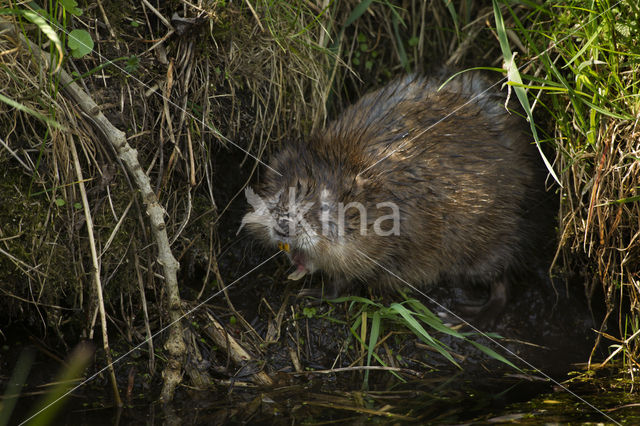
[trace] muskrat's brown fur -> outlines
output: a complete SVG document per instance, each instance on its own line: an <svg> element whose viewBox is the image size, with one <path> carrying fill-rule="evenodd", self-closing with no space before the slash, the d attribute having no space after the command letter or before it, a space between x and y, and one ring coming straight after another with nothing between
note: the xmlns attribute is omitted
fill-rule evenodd
<svg viewBox="0 0 640 426"><path fill-rule="evenodd" d="M288 244L290 258L297 267L296 279L308 272L323 271L339 291L354 280L385 289L403 287L406 283L424 288L439 283L489 283L492 289L492 298L484 308L501 309L506 299L506 285L516 271L537 268L535 242L541 234L539 212L532 214L544 196L544 167L523 119L506 111L503 99L478 76L461 75L439 90L442 81L413 75L394 81L381 89L364 96L325 128L308 139L285 146L271 161L271 170L267 170L258 192L264 203L263 208L247 214L243 220L253 234L268 245ZM388 201L399 207L399 235L377 235L373 226L379 221L377 231L391 231L390 208L375 206ZM340 204L359 203L366 208L366 235L362 235L357 209L346 209L343 234L340 228ZM249 189L248 198L257 199Z"/></svg>

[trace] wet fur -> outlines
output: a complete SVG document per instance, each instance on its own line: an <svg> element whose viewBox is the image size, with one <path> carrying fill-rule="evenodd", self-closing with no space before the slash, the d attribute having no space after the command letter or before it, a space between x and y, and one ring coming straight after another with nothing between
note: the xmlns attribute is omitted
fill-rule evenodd
<svg viewBox="0 0 640 426"><path fill-rule="evenodd" d="M271 164L282 176L267 170L257 194L268 200L268 210L279 220L288 220L289 187L297 188L295 204L315 203L305 216L312 232L296 225L293 233L277 234L268 220L246 223L250 231L267 245L277 246L278 240L288 242L311 273L319 269L342 291L354 281L384 289L405 287L404 281L424 288L439 283L452 284L509 282L519 271L536 269L543 217L538 209L544 194L544 168L523 119L505 110L503 98L487 84L482 77L465 74L451 81L438 92L442 80L413 75L399 79L363 97L322 130L305 140L289 144L271 160ZM358 202L367 207L367 229L371 230L376 219L390 211L375 209L376 203L390 201L400 207L400 236L360 235L357 216L348 214L343 237L335 232L337 202L342 203ZM330 211L329 235L322 235L319 215Z"/></svg>

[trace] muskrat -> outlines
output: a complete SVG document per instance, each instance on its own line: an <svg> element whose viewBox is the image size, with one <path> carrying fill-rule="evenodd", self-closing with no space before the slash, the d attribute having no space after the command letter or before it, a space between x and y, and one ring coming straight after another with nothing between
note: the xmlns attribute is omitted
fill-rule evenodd
<svg viewBox="0 0 640 426"><path fill-rule="evenodd" d="M406 287L406 283L424 288L438 284L484 283L490 285L491 295L488 302L476 308L467 308L465 312L497 314L506 304L508 284L518 272L537 268L536 242L542 234L539 210L535 210L544 196L544 167L523 118L505 109L505 99L479 75L462 74L441 87L442 79L411 75L396 80L382 88L366 95L345 110L324 129L305 139L287 145L273 157L256 194L249 188L246 193L255 210L244 217L242 223L265 245L284 247L296 269L288 278L299 279L307 273L322 271L334 287L334 296L355 281L385 289Z"/></svg>

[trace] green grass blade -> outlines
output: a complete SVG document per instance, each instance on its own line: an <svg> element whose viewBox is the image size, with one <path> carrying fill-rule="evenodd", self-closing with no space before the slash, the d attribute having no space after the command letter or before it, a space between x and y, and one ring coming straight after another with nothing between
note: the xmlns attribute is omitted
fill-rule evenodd
<svg viewBox="0 0 640 426"><path fill-rule="evenodd" d="M518 68L515 64L514 58L510 48L505 26L504 22L497 0L492 0L496 25L496 29L498 36L499 42L507 70L508 80L513 81L522 85L522 80ZM518 99L528 118L531 130L539 152L544 162L547 169L558 185L562 185L551 164L544 154L541 148L540 142L527 95L525 90L521 87L514 86L514 90Z"/></svg>
<svg viewBox="0 0 640 426"><path fill-rule="evenodd" d="M366 298L358 296L342 296L344 297L340 297L333 299L329 299L328 301L332 303L353 302L357 302L368 305L376 305L376 303Z"/></svg>
<svg viewBox="0 0 640 426"><path fill-rule="evenodd" d="M396 14L392 14L392 24L396 41L399 59L401 64L405 71L410 72L408 58L405 50L404 45L399 29L400 17Z"/></svg>
<svg viewBox="0 0 640 426"><path fill-rule="evenodd" d="M448 360L459 368L460 368L459 364L453 359L446 346L431 336L413 316L413 313L400 304L394 302L390 307L390 309L398 313L403 318L405 325L411 329L421 340L437 351Z"/></svg>
<svg viewBox="0 0 640 426"><path fill-rule="evenodd" d="M454 5L452 0L443 0L452 18L454 24L456 35L459 35L459 19Z"/></svg>
<svg viewBox="0 0 640 426"><path fill-rule="evenodd" d="M40 30L52 43L55 47L58 53L58 62L54 71L57 72L61 65L64 56L63 52L62 43L53 27L49 23L44 16L36 12L27 10L17 10L17 14L21 15L28 20L37 26ZM47 12L42 11L43 13Z"/></svg>
<svg viewBox="0 0 640 426"><path fill-rule="evenodd" d="M458 338L464 338L464 336L458 332L445 325L439 317L432 312L421 303L416 300L408 300L408 302L414 311L415 311L420 315L420 319L424 321L428 326L435 330L452 336Z"/></svg>
<svg viewBox="0 0 640 426"><path fill-rule="evenodd" d="M5 103L17 109L33 116L53 127L61 130L65 130L62 125L55 120L40 113L12 99L0 94L0 101Z"/></svg>
<svg viewBox="0 0 640 426"><path fill-rule="evenodd" d="M608 204L610 205L615 204L620 204L631 203L635 202L640 201L640 196L634 196L632 197L624 198L612 201L611 200Z"/></svg>
<svg viewBox="0 0 640 426"><path fill-rule="evenodd" d="M572 63L583 55L585 51L589 48L598 35L599 35L603 28L604 27L600 26L598 28L579 51L567 62L563 68L569 68Z"/></svg>
<svg viewBox="0 0 640 426"><path fill-rule="evenodd" d="M80 344L73 350L65 367L58 377L57 384L47 393L42 401L34 412L27 420L31 426L42 426L52 424L55 416L62 407L67 394L81 376L92 357L94 351L92 346L88 344Z"/></svg>
<svg viewBox="0 0 640 426"><path fill-rule="evenodd" d="M376 310L373 314L371 325L368 347L367 360L366 365L369 366L371 365L371 359L376 345L379 337L381 325L381 317L380 310ZM369 387L368 386L369 370L365 370L364 383L365 388Z"/></svg>
<svg viewBox="0 0 640 426"><path fill-rule="evenodd" d="M354 22L361 17L363 13L367 10L373 1L374 0L364 0L355 7L349 15L344 25L345 28L352 24Z"/></svg>
<svg viewBox="0 0 640 426"><path fill-rule="evenodd" d="M34 351L29 349L24 349L18 359L7 385L1 404L0 415L0 426L4 426L8 424L15 406L19 398L21 390L26 381L27 378L35 357Z"/></svg>
<svg viewBox="0 0 640 426"><path fill-rule="evenodd" d="M496 352L490 348L486 346L476 342L468 339L468 342L481 351L492 358L501 362L502 362L519 371L523 371L515 365L504 357Z"/></svg>

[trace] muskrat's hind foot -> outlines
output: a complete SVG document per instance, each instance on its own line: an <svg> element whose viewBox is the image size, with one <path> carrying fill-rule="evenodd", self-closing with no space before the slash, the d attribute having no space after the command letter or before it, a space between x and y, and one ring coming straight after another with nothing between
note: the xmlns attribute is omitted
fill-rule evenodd
<svg viewBox="0 0 640 426"><path fill-rule="evenodd" d="M316 299L311 302L314 304L320 304L322 301L336 299L339 295L336 286L330 285L319 288L313 288L303 289L298 292L297 297L298 299L307 297Z"/></svg>
<svg viewBox="0 0 640 426"><path fill-rule="evenodd" d="M493 326L505 307L508 299L508 285L504 278L500 278L495 280L491 283L489 300L485 303L481 305L459 304L457 308L458 313L463 320L470 323L474 326L483 328Z"/></svg>

